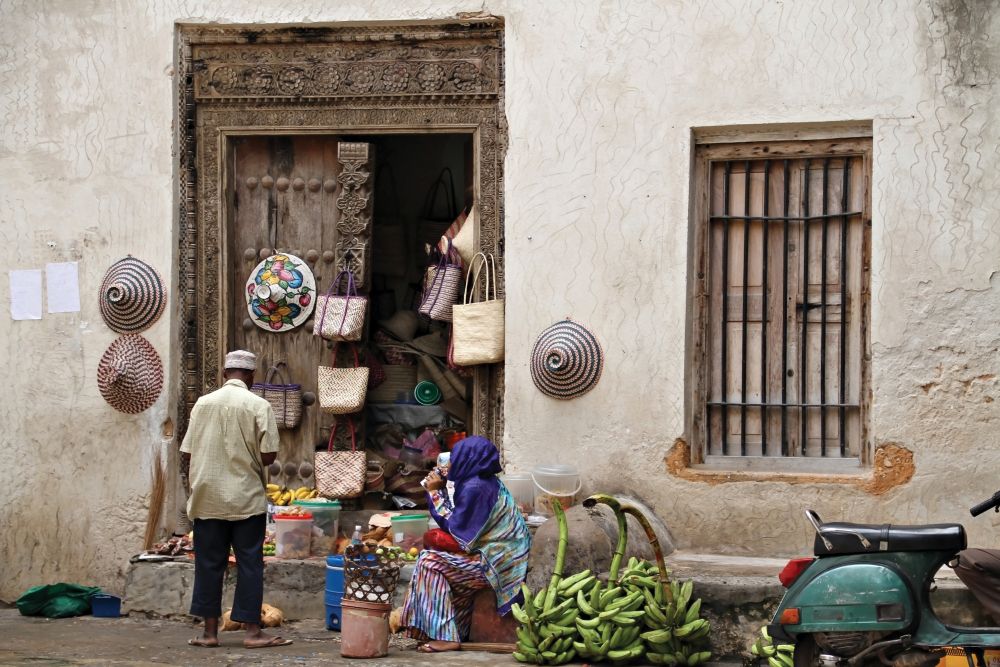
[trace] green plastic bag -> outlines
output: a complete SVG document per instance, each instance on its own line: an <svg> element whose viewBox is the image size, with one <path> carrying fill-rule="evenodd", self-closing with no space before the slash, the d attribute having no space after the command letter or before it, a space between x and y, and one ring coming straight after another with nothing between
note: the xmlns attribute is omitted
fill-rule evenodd
<svg viewBox="0 0 1000 667"><path fill-rule="evenodd" d="M49 585L36 586L29 589L18 598L15 603L21 614L27 616L42 616L50 618L61 618L84 615L91 613L91 597L102 590L97 587L89 587L67 583L58 583Z"/></svg>

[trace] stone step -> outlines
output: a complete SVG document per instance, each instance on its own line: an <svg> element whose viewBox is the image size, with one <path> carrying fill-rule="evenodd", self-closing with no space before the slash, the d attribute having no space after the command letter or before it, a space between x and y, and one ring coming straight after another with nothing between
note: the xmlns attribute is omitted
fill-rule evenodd
<svg viewBox="0 0 1000 667"><path fill-rule="evenodd" d="M776 576L787 560L675 552L665 559L674 579L694 581L694 595L703 599L703 614L713 622L712 649L717 658L735 658L743 654L761 626L769 621L784 592ZM194 571L193 562L136 562L129 567L123 606L123 612L162 617L186 616L189 610ZM265 601L281 609L289 620L325 618L324 594L326 571L325 561L320 559L302 560L269 560L265 569ZM943 568L936 578L937 589L932 595L932 603L942 619L953 625L990 625L982 608L949 568ZM225 607L231 602L236 570L230 567L225 584ZM395 604L401 603L409 573L403 573Z"/></svg>

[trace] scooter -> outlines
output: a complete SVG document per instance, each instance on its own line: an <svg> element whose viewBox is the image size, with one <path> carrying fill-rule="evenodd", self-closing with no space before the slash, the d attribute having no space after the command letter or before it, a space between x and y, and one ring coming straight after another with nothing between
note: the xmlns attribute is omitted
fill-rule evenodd
<svg viewBox="0 0 1000 667"><path fill-rule="evenodd" d="M891 667L932 667L943 657L945 648L964 649L969 667L985 666L983 649L1000 647L1000 627L951 627L937 618L929 601L935 573L967 546L966 532L960 523L911 526L823 523L815 511L807 510L805 515L815 529L814 558L796 558L788 562L778 577L787 589L768 629L775 643L794 643L794 667L857 667L876 660ZM1000 490L994 496L970 509L973 517L994 508L1000 513Z"/></svg>

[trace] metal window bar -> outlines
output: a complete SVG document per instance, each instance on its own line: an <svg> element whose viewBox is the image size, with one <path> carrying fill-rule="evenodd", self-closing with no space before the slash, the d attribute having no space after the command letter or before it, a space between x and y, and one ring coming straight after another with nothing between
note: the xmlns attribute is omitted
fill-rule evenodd
<svg viewBox="0 0 1000 667"><path fill-rule="evenodd" d="M711 391L720 398L706 400L707 453L713 453L713 424L721 425L721 454L729 455L730 410L739 410L740 438L739 455L748 455L747 419L752 410L759 415L761 427L759 435L760 455L767 456L809 455L808 446L810 415L820 417L818 456L847 455L848 411L857 417L860 399L849 398L847 389L848 367L848 258L851 220L859 222L863 212L850 210L851 158L821 158L781 159L780 197L781 215L771 215L772 165L777 159L714 161L711 168L722 170L721 214L710 210L708 216L709 225L721 226L721 267L708 266L712 276L720 276L721 307L716 310L721 336L718 383ZM729 342L731 274L730 226L743 223L741 305L740 392L739 401L730 396ZM772 245L770 235L773 223L781 226L781 371L770 376L768 340L770 311ZM753 223L761 224L760 366L756 369L749 367L750 246ZM832 395L827 387L831 368L827 343L829 306L830 266L838 261L840 309L837 374L837 385ZM808 352L810 327L809 311L819 307L819 350L813 360ZM743 168L743 215L732 214L731 187ZM827 449L827 413L836 409L839 447ZM801 323L797 341L789 340L789 296L796 298L796 313ZM793 451L790 446L787 411L795 410L799 418L799 446ZM802 256L801 275L795 285L790 284L789 259L798 244ZM810 266L819 263L819 303L810 303ZM762 172L763 188L758 210L752 210L753 172ZM759 401L748 399L748 381L755 370L760 376ZM815 182L811 168L821 160L821 194L810 203ZM831 257L831 221L838 225L834 233L839 234L839 257ZM834 198L836 186L830 179L831 168L841 167L840 197ZM817 253L811 252L810 239L813 224L822 235ZM795 372L800 374L796 395L789 396L788 385ZM771 434L770 410L780 410L780 423ZM800 189L798 201L792 202L793 176ZM800 345L798 359L790 359L791 343ZM780 447L767 447L771 435L780 436ZM808 391L818 383L818 397ZM834 201L841 210L830 211ZM812 211L818 202L821 213ZM798 361L797 370L788 366Z"/></svg>

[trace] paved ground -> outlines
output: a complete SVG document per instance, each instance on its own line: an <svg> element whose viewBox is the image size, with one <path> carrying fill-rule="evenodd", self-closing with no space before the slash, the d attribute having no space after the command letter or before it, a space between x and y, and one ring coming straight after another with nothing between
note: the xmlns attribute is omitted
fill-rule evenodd
<svg viewBox="0 0 1000 667"><path fill-rule="evenodd" d="M321 621L302 621L280 629L281 635L294 639L293 646L248 651L241 646L242 633L233 632L221 634L223 646L216 649L201 649L187 646L186 641L200 632L192 624L178 621L125 617L118 619L95 618L90 616L53 620L23 617L14 609L0 609L0 634L4 639L0 649L0 665L23 667L72 667L80 665L163 667L213 666L293 666L346 665L373 667L488 665L517 665L510 656L468 652L428 655L393 647L387 658L366 660L348 660L340 657L339 633L327 631Z"/></svg>

